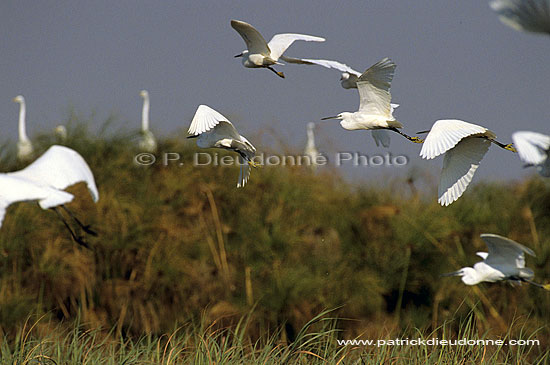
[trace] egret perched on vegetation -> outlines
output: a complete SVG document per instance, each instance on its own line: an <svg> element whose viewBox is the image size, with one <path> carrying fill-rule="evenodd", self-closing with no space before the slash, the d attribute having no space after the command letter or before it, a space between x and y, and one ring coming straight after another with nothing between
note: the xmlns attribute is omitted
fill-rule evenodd
<svg viewBox="0 0 550 365"><path fill-rule="evenodd" d="M347 65L336 61L331 60L315 59L303 59L303 61L313 64L322 66L326 68L330 68L338 70L342 72L340 80L341 82L341 86L345 89L357 88L357 84L358 79L361 75L361 73L353 69Z"/></svg>
<svg viewBox="0 0 550 365"><path fill-rule="evenodd" d="M312 169L315 169L317 165L317 157L319 153L315 145L315 140L314 133L315 123L309 122L307 125L307 141L306 146L304 150L304 155L309 157L310 161L310 165Z"/></svg>
<svg viewBox="0 0 550 365"><path fill-rule="evenodd" d="M87 247L86 242L72 230L56 207L61 206L86 233L96 235L88 226L82 224L64 205L72 201L75 196L63 190L68 187L79 182L85 182L94 201L97 202L99 195L92 172L83 158L76 151L63 146L53 145L39 158L22 170L8 173L0 173L0 228L3 221L7 207L13 203L21 201L37 201L42 209L54 209L70 232L73 239L77 242Z"/></svg>
<svg viewBox="0 0 550 365"><path fill-rule="evenodd" d="M253 167L258 167L253 161L256 151L255 147L243 136L239 134L236 129L230 121L218 112L205 105L200 105L197 110L192 120L188 133L192 135L187 138L197 138L197 145L202 148L221 148L237 152L240 156L240 169L237 187L243 187L246 183L249 177L250 173L249 165Z"/></svg>
<svg viewBox="0 0 550 365"><path fill-rule="evenodd" d="M360 98L360 104L358 112L343 112L335 116L322 118L322 120L333 119L341 120L340 124L344 129L351 130L379 130L372 135L377 145L381 144L386 147L389 146L389 137L386 131L389 130L396 132L413 142L422 144L422 140L417 137L410 137L397 129L402 128L402 124L395 119L393 115L394 108L399 105L390 103L391 99L390 88L396 66L389 58L385 58L375 64L365 71L359 78L357 82L357 86Z"/></svg>
<svg viewBox="0 0 550 365"><path fill-rule="evenodd" d="M15 102L20 104L19 121L18 127L19 133L19 139L17 145L17 156L18 160L23 161L28 161L32 157L34 149L31 142L26 133L26 106L24 97L22 95L18 95L12 100Z"/></svg>
<svg viewBox="0 0 550 365"><path fill-rule="evenodd" d="M445 153L438 191L438 201L442 206L447 206L457 200L464 192L471 181L478 167L481 160L487 152L492 142L502 148L516 152L512 144L504 144L496 141L496 135L491 131L481 126L460 120L452 119L448 120L439 120L435 122L430 131L418 132L419 133L428 133L419 155L425 159L432 159Z"/></svg>
<svg viewBox="0 0 550 365"><path fill-rule="evenodd" d="M467 285L475 285L482 282L495 282L504 280L517 283L526 282L545 289L549 290L549 285L542 285L532 281L534 274L532 270L525 267L525 253L534 257L535 253L530 249L510 239L494 234L482 234L480 236L487 246L489 252L476 252L484 260L477 263L472 267L465 267L457 271L442 275L445 276L462 276L461 280Z"/></svg>
<svg viewBox="0 0 550 365"><path fill-rule="evenodd" d="M512 134L512 139L520 157L523 161L527 163L527 166L536 166L537 171L541 176L550 177L550 136L539 133L526 131L519 131Z"/></svg>
<svg viewBox="0 0 550 365"><path fill-rule="evenodd" d="M148 152L155 152L157 148L157 143L155 138L153 134L149 129L149 116L150 102L149 95L147 90L141 90L140 95L143 99L142 115L141 138L139 142L139 146L140 150Z"/></svg>
<svg viewBox="0 0 550 365"><path fill-rule="evenodd" d="M282 78L285 78L284 74L273 69L271 66L276 64L281 65L277 60L280 58L289 63L307 64L312 64L301 59L282 56L289 46L296 40L322 42L326 40L323 38L309 35L289 33L279 34L274 35L268 44L261 34L251 25L245 22L236 20L231 20L231 26L239 33L246 43L247 49L234 57L243 57L242 64L248 68L267 68Z"/></svg>
<svg viewBox="0 0 550 365"><path fill-rule="evenodd" d="M490 4L491 8L497 13L501 22L519 31L533 32L550 34L550 0L493 0Z"/></svg>

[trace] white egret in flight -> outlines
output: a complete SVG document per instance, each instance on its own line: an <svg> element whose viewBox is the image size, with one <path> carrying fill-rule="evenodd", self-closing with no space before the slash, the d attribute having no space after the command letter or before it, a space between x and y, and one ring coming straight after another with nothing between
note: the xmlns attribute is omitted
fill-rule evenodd
<svg viewBox="0 0 550 365"><path fill-rule="evenodd" d="M23 161L28 161L32 157L34 149L31 142L26 133L26 106L24 97L22 95L18 95L12 100L15 102L20 104L19 121L18 127L19 135L19 139L17 143L17 156L18 160Z"/></svg>
<svg viewBox="0 0 550 365"><path fill-rule="evenodd" d="M510 239L494 234L482 234L480 236L487 246L488 252L476 252L484 260L475 264L471 267L465 267L457 271L441 275L444 276L461 276L461 280L467 285L475 285L482 282L487 282L508 281L517 283L526 282L547 290L550 289L550 285L542 285L532 281L534 274L532 270L525 267L525 253L535 257L535 253L530 249Z"/></svg>
<svg viewBox="0 0 550 365"><path fill-rule="evenodd" d="M339 62L331 60L315 59L303 59L303 61L307 62L327 68L334 69L338 70L342 72L340 80L341 82L341 86L345 89L357 88L357 84L358 79L361 75L361 73L353 69L347 65Z"/></svg>
<svg viewBox="0 0 550 365"><path fill-rule="evenodd" d="M389 146L389 135L387 135L387 130L393 131L416 143L422 143L421 139L417 137L411 137L402 132L397 128L402 128L402 124L393 117L393 110L399 105L390 103L391 99L390 88L396 66L389 58L385 58L375 64L365 71L359 78L357 82L357 86L360 98L359 110L355 112L343 112L335 116L322 118L322 120L333 119L341 120L340 124L344 129L351 130L373 130L373 137L377 145L381 144L386 147Z"/></svg>
<svg viewBox="0 0 550 365"><path fill-rule="evenodd" d="M140 150L147 152L155 152L157 148L157 143L155 138L153 134L149 129L149 116L150 102L149 95L147 90L141 90L140 95L143 99L142 115L141 138L139 142L139 146Z"/></svg>
<svg viewBox="0 0 550 365"><path fill-rule="evenodd" d="M545 33L550 35L550 0L492 0L490 6L498 15L502 23L516 30L528 32Z"/></svg>
<svg viewBox="0 0 550 365"><path fill-rule="evenodd" d="M272 68L274 64L282 65L282 63L278 62L279 58L289 63L306 64L312 64L297 58L286 57L282 55L293 42L298 40L307 41L324 42L324 38L309 35L289 33L277 34L267 43L261 34L251 25L245 22L237 20L231 20L231 26L239 33L246 43L247 49L234 57L242 57L242 64L248 68L267 68L282 78L285 77L283 73Z"/></svg>
<svg viewBox="0 0 550 365"><path fill-rule="evenodd" d="M236 129L230 121L218 112L205 105L200 105L195 113L188 131L189 138L197 138L197 145L201 148L220 148L235 151L240 155L240 169L237 187L243 187L246 183L250 174L249 166L258 167L253 161L256 151L255 147L243 136L239 134Z"/></svg>
<svg viewBox="0 0 550 365"><path fill-rule="evenodd" d="M307 141L306 146L304 150L304 155L309 157L310 161L310 167L314 170L317 166L317 157L319 153L315 145L315 141L314 134L315 123L309 122L307 125Z"/></svg>
<svg viewBox="0 0 550 365"><path fill-rule="evenodd" d="M550 136L539 133L526 131L519 131L512 134L512 139L520 157L527 165L525 166L535 166L539 174L544 177L550 177Z"/></svg>
<svg viewBox="0 0 550 365"><path fill-rule="evenodd" d="M511 144L504 144L496 141L496 135L491 131L481 126L456 119L436 121L429 132L420 151L420 156L425 159L432 159L440 155L445 154L438 190L438 201L442 206L447 206L457 200L464 192L471 181L482 159L492 143L510 151L517 152ZM427 131L417 133L427 133Z"/></svg>
<svg viewBox="0 0 550 365"><path fill-rule="evenodd" d="M64 189L79 182L85 182L94 201L97 202L99 196L93 175L87 163L76 151L63 146L53 145L41 156L32 163L22 170L6 173L0 173L0 228L8 206L14 203L22 201L38 201L39 206L43 209L54 209L59 216L71 234L72 238L81 245L88 246L81 236L77 235L70 227L61 214L57 207L61 206L87 234L97 235L88 226L81 223L64 205L72 201L74 197L71 193L64 191Z"/></svg>

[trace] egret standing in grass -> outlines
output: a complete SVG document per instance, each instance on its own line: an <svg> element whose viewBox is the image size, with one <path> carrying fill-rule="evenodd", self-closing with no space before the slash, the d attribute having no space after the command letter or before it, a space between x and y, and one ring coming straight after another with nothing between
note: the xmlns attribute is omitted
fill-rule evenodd
<svg viewBox="0 0 550 365"><path fill-rule="evenodd" d="M544 177L550 177L550 136L539 133L526 131L519 131L512 134L512 139L520 157L523 161L527 163L526 167L531 166L535 166L539 174Z"/></svg>
<svg viewBox="0 0 550 365"><path fill-rule="evenodd" d="M245 22L237 20L231 20L231 25L241 36L246 43L247 49L234 57L242 57L242 64L248 68L267 68L282 78L285 77L283 73L272 68L273 65L283 65L277 61L280 58L289 63L306 64L310 63L298 58L286 57L282 55L293 42L298 40L307 41L324 42L324 38L309 35L289 33L275 34L268 44L261 34L251 25Z"/></svg>
<svg viewBox="0 0 550 365"><path fill-rule="evenodd" d="M388 130L396 132L414 143L422 143L421 138L408 136L399 130L403 125L393 117L394 108L399 105L389 103L391 100L390 88L396 66L389 58L385 58L375 64L365 71L359 78L357 82L357 86L360 98L359 110L355 112L343 112L335 116L322 118L322 120L333 119L341 120L340 124L344 129L351 130L372 130L377 132L372 135L377 145L389 146L390 138L387 132Z"/></svg>
<svg viewBox="0 0 550 365"><path fill-rule="evenodd" d="M550 285L543 285L533 282L534 272L530 269L525 267L525 253L535 257L535 253L530 249L510 239L494 234L482 234L480 236L487 246L489 252L476 252L484 260L477 263L472 267L465 267L457 271L441 275L444 276L461 276L461 280L467 285L475 285L484 282L508 281L512 283L517 283L526 282L547 290L550 290Z"/></svg>
<svg viewBox="0 0 550 365"><path fill-rule="evenodd" d="M516 30L520 31L550 34L550 0L493 0L490 4L491 8L497 13L502 23Z"/></svg>
<svg viewBox="0 0 550 365"><path fill-rule="evenodd" d="M72 201L75 196L63 190L68 187L79 182L85 182L94 201L97 202L99 196L93 175L87 163L76 151L63 146L53 145L39 158L22 170L8 173L0 173L0 228L3 221L7 207L14 203L22 201L37 201L42 209L53 209L61 219L75 241L82 245L88 247L84 239L73 231L60 212L57 207L63 208L85 232L95 236L95 232L86 225L82 224L64 205Z"/></svg>
<svg viewBox="0 0 550 365"><path fill-rule="evenodd" d="M17 157L19 161L27 161L32 158L33 152L34 150L31 142L26 133L26 106L24 97L22 95L18 95L12 100L15 102L20 104L19 121L18 127L19 135L19 139L17 145Z"/></svg>
<svg viewBox="0 0 550 365"><path fill-rule="evenodd" d="M309 122L307 125L307 141L306 146L304 150L304 155L309 157L309 161L310 165L309 165L314 171L317 166L317 156L319 156L319 153L315 145L315 140L314 133L315 123Z"/></svg>
<svg viewBox="0 0 550 365"><path fill-rule="evenodd" d="M258 167L253 161L256 151L255 147L243 136L239 134L236 129L230 121L218 112L205 105L200 105L195 113L188 131L189 138L197 138L197 145L201 148L220 148L234 151L238 153L240 157L240 169L237 187L244 187L249 177L250 173L249 166Z"/></svg>
<svg viewBox="0 0 550 365"><path fill-rule="evenodd" d="M54 129L54 133L59 142L65 142L68 136L68 133L66 127L63 125L57 125Z"/></svg>
<svg viewBox="0 0 550 365"><path fill-rule="evenodd" d="M419 155L425 159L432 159L440 155L445 154L438 190L438 201L442 206L447 206L457 200L464 192L473 178L475 172L479 166L481 160L487 152L492 143L510 151L517 152L511 144L504 144L496 141L496 134L482 126L454 119L436 121L430 131L418 132L419 133L428 133Z"/></svg>
<svg viewBox="0 0 550 365"><path fill-rule="evenodd" d="M153 134L149 129L149 116L150 102L149 95L147 90L141 90L140 95L143 99L142 116L141 137L139 142L139 146L140 150L151 153L156 151L157 147L157 143L155 138Z"/></svg>

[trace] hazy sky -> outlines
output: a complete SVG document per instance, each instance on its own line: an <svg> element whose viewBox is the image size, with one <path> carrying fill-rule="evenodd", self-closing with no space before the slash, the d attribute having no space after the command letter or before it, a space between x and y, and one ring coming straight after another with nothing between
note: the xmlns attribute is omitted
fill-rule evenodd
<svg viewBox="0 0 550 365"><path fill-rule="evenodd" d="M550 133L550 37L517 32L500 23L485 1L474 0L404 1L384 0L335 2L331 1L53 1L2 0L0 4L0 141L17 139L18 106L10 100L21 93L27 100L27 130L30 136L51 129L67 117L69 105L86 115L96 110L98 123L114 112L126 127L139 129L141 106L140 90L144 88L150 92L152 130L163 137L187 127L198 105L207 104L236 121L237 128L261 150L263 144L274 146L274 139L265 135L270 127L290 145L302 148L305 138L305 122L319 120L318 143L320 149L332 153L336 150L381 154L387 151L376 147L369 132L343 130L336 121L319 122L321 117L358 109L357 90L344 90L339 83L340 72L314 66L287 65L278 67L288 77L283 80L267 70L245 68L233 56L245 49L243 40L229 25L231 18L252 23L268 40L276 33L294 32L326 37L325 43L297 42L285 53L290 56L339 60L361 71L384 57L390 57L398 65L392 86L393 101L402 105L394 115L404 124L404 131L410 133L429 128L436 119L455 118L480 124L494 131L502 141L508 143L512 132L521 129ZM486 178L518 178L526 174L516 155L492 146L476 175L476 181ZM391 154L406 154L414 164L427 166L437 176L443 159L428 163L418 158L420 147L392 134ZM351 172L357 176L404 173L407 169L362 169Z"/></svg>

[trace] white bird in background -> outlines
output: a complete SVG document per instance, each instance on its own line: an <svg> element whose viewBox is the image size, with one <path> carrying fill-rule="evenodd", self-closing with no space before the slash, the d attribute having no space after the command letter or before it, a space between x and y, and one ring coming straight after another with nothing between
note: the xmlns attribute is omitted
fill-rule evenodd
<svg viewBox="0 0 550 365"><path fill-rule="evenodd" d="M314 171L317 166L317 157L319 153L315 145L315 141L314 134L315 123L309 122L307 125L307 141L306 146L304 150L304 155L309 157L310 162L310 166Z"/></svg>
<svg viewBox="0 0 550 365"><path fill-rule="evenodd" d="M73 239L84 246L88 247L83 238L75 234L56 207L61 206L87 234L97 235L87 226L83 224L63 205L72 201L74 196L63 189L82 181L86 183L94 202L98 201L99 196L93 175L87 163L76 151L63 146L53 145L45 153L24 169L8 173L0 173L0 228L8 206L14 203L22 201L37 201L42 209L54 209L70 232Z"/></svg>
<svg viewBox="0 0 550 365"><path fill-rule="evenodd" d="M477 263L472 267L465 267L457 271L441 275L444 276L462 276L461 280L467 285L475 285L482 282L487 282L508 281L517 283L526 282L548 290L550 285L543 285L533 282L534 272L530 269L525 267L525 253L535 257L535 253L530 249L510 239L494 234L482 234L480 236L487 246L489 252L476 252L484 260Z"/></svg>
<svg viewBox="0 0 550 365"><path fill-rule="evenodd" d="M490 6L498 15L501 22L514 29L520 31L542 33L550 34L550 0L492 0Z"/></svg>
<svg viewBox="0 0 550 365"><path fill-rule="evenodd" d="M149 129L149 116L150 102L149 95L147 90L141 90L140 95L143 99L142 116L141 137L139 142L139 146L140 150L147 152L155 152L157 148L157 143L155 138L153 134Z"/></svg>
<svg viewBox="0 0 550 365"><path fill-rule="evenodd" d="M526 167L531 166L535 166L539 174L544 177L550 177L550 136L539 133L526 131L519 131L512 134L512 139L514 144L517 149L520 159L527 163Z"/></svg>
<svg viewBox="0 0 550 365"><path fill-rule="evenodd" d="M435 122L427 136L420 152L420 156L425 159L432 159L440 155L445 154L438 190L438 201L442 206L447 206L457 200L464 192L471 181L482 159L488 150L492 142L502 148L515 152L515 148L510 144L506 145L496 141L496 135L491 131L481 126L455 119L439 120ZM427 133L427 131L417 133Z"/></svg>
<svg viewBox="0 0 550 365"><path fill-rule="evenodd" d="M245 22L236 20L231 20L231 26L239 33L246 43L247 49L234 57L242 57L242 64L248 68L267 68L282 78L285 78L284 74L273 69L271 66L276 64L283 65L277 61L280 58L289 63L304 64L312 64L301 59L282 56L286 50L296 40L322 42L326 39L319 37L301 34L287 33L274 35L268 44L261 34L251 25Z"/></svg>
<svg viewBox="0 0 550 365"><path fill-rule="evenodd" d="M390 103L391 99L390 88L396 66L389 58L385 58L375 64L365 71L359 78L357 82L357 86L360 98L359 110L356 112L343 112L335 116L322 118L322 120L333 119L341 120L340 124L344 129L351 130L373 130L373 137L378 147L381 143L384 147L389 147L390 139L387 130L393 131L416 143L422 143L422 140L417 137L410 137L397 129L402 128L402 124L393 117L393 110L399 105Z"/></svg>
<svg viewBox="0 0 550 365"><path fill-rule="evenodd" d="M65 142L67 138L68 135L66 127L63 125L57 125L54 129L54 133L57 138L60 142Z"/></svg>
<svg viewBox="0 0 550 365"><path fill-rule="evenodd" d="M18 95L12 100L15 102L20 104L19 123L18 127L19 131L19 139L17 145L17 157L19 161L28 161L32 157L34 149L31 142L26 133L26 106L24 97L22 95Z"/></svg>
<svg viewBox="0 0 550 365"><path fill-rule="evenodd" d="M235 151L240 155L240 169L237 187L243 187L249 178L250 172L249 166L255 167L259 166L252 161L256 152L255 148L244 136L240 135L236 129L230 121L218 112L205 105L200 105L195 113L188 131L190 135L188 138L197 138L197 145L201 148L220 148Z"/></svg>
<svg viewBox="0 0 550 365"><path fill-rule="evenodd" d="M360 76L361 76L361 72L356 71L347 65L336 61L331 60L315 59L303 59L303 61L328 68L334 69L338 70L342 72L340 80L341 82L341 86L345 89L357 88L357 82Z"/></svg>

